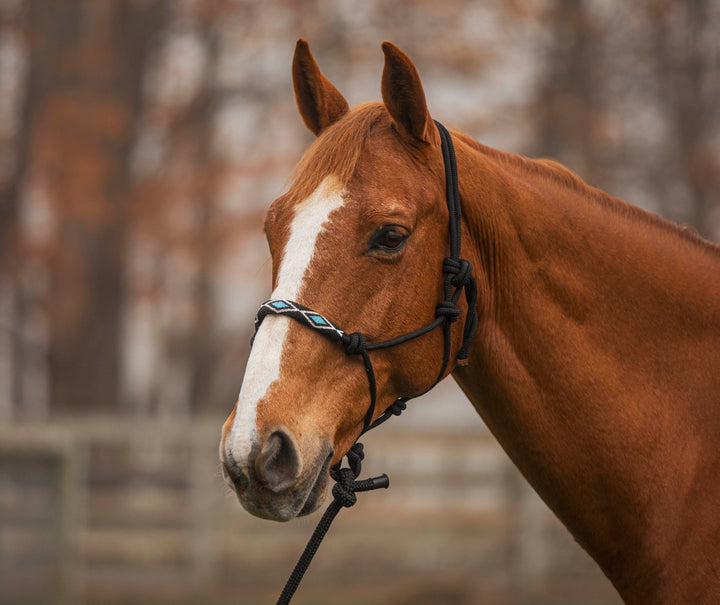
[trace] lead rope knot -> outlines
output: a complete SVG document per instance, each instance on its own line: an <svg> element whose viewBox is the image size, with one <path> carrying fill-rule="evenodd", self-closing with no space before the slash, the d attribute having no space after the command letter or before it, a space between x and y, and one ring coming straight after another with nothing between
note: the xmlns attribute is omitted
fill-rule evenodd
<svg viewBox="0 0 720 605"><path fill-rule="evenodd" d="M332 493L334 500L338 502L341 506L348 508L353 506L357 501L357 497L354 491L354 478L352 470L349 468L342 468L338 470L335 486L333 486Z"/></svg>
<svg viewBox="0 0 720 605"><path fill-rule="evenodd" d="M336 482L332 489L332 494L335 501L342 506L348 508L354 505L357 501L357 497L355 491L358 486L355 481L360 474L362 469L362 461L364 458L364 449L362 443L356 442L346 454L348 461L349 467L341 468L340 463L332 468L330 473L332 477Z"/></svg>

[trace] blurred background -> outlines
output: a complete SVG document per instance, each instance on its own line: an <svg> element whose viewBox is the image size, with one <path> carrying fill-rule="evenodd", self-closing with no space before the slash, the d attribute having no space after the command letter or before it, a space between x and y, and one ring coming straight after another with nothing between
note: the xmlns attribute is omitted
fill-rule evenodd
<svg viewBox="0 0 720 605"><path fill-rule="evenodd" d="M264 210L286 187L291 169L312 140L296 113L289 75L295 39L306 36L322 68L352 104L380 98L381 40L390 39L411 55L420 72L433 116L503 150L557 158L595 186L694 228L711 240L720 237L720 8L718 0L408 0L395 2L332 0L0 0L0 603L272 603L317 521L317 515L282 525L256 519L244 512L222 483L217 455L220 427L237 397L247 356L253 313L270 292L270 261L261 226ZM369 453L365 469L390 474L392 489L362 496L357 507L340 515L295 599L299 604L619 604L611 586L523 481L454 385L447 381L401 416L364 439Z"/></svg>

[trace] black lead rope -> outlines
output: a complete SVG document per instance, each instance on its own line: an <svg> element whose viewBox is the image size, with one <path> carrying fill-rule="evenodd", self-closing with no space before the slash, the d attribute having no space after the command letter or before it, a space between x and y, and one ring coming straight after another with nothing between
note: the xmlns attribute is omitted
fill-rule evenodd
<svg viewBox="0 0 720 605"><path fill-rule="evenodd" d="M442 265L444 298L436 307L436 318L428 324L412 332L385 341L369 343L361 332L347 333L324 316L294 301L279 299L269 300L262 304L255 317L255 335L265 317L270 314L288 316L319 332L331 340L342 344L347 355L361 355L367 373L370 393L370 404L365 416L361 435L378 426L394 415L400 415L411 397L398 399L373 421L376 406L377 392L374 370L369 352L402 344L425 334L442 325L444 337L443 360L437 377L430 387L414 397L420 396L434 387L444 376L450 361L452 342L451 326L461 315L457 303L464 289L468 309L465 320L462 344L456 358L457 365L466 365L471 343L477 329L477 287L470 262L461 258L461 205L457 175L457 167L452 139L446 128L435 120L441 138L446 184L446 191L449 219L450 256L445 258ZM356 493L389 487L389 480L386 474L358 481L364 456L363 445L356 441L346 455L349 466L343 468L340 461L330 469L330 474L336 483L332 488L333 500L323 515L288 580L276 604L287 605L297 589L303 576L336 515L344 507L352 507L357 501Z"/></svg>

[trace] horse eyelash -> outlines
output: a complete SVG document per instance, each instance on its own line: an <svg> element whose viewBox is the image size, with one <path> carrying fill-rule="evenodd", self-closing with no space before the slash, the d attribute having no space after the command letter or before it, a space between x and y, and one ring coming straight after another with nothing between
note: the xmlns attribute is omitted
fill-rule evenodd
<svg viewBox="0 0 720 605"><path fill-rule="evenodd" d="M387 224L380 227L373 232L368 243L368 251L370 252L377 251L389 254L397 254L403 250L410 235L410 231L401 225L391 224ZM377 242L382 235L388 230L392 230L395 229L404 235L403 241L395 248L380 247Z"/></svg>

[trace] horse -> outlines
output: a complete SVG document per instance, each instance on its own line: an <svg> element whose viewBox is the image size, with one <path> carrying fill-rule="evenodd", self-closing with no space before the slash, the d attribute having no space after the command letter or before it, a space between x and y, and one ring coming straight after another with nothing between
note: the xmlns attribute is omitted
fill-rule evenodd
<svg viewBox="0 0 720 605"><path fill-rule="evenodd" d="M486 147L459 130L451 130L458 170L464 251L477 277L477 331L465 366L454 360L464 338L458 322L451 327L452 359L442 376L452 375L514 464L615 586L625 604L720 603L720 248L688 230L591 187L558 162L530 159ZM316 138L297 165L288 191L271 204L264 225L272 260L272 298L298 301L343 327L364 333L369 343L408 333L433 320L442 292L442 259L448 254L448 211L439 134L430 116L420 78L410 58L390 42L383 43L382 100L352 107L320 70L305 40L298 40L291 69L298 112ZM340 461L364 429L369 401L367 372L360 357L345 355L338 345L286 316L267 316L256 334L237 403L223 426L220 448L223 475L246 510L259 517L283 521L310 513L323 502L330 467ZM372 351L377 404L371 415L375 419L398 399L412 397L430 388L442 363L443 336L439 328L398 346ZM457 307L465 318L470 304L461 298Z"/></svg>

